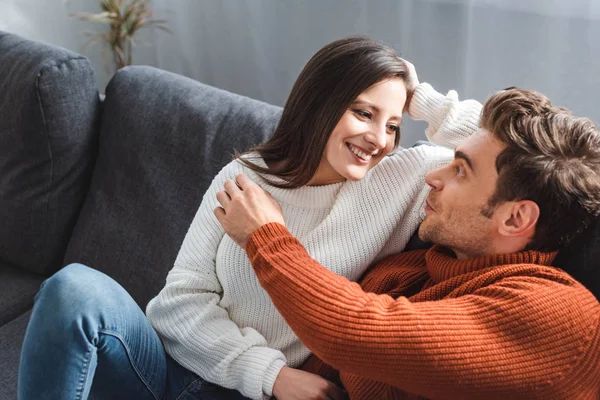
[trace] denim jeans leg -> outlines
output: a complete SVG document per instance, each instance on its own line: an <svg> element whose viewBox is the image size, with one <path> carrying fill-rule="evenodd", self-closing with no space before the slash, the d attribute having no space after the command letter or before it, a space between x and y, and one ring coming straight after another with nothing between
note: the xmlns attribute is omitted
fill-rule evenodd
<svg viewBox="0 0 600 400"><path fill-rule="evenodd" d="M169 356L167 356L168 373L167 382L167 387L165 395L165 400L249 400L238 391L221 387L204 380L185 368L179 364Z"/></svg>
<svg viewBox="0 0 600 400"><path fill-rule="evenodd" d="M167 371L166 355L160 339L139 307L127 292L116 282L104 274L79 264L73 264L64 268L43 283L40 291L37 295L22 349L18 383L19 400L72 400L87 399L90 392L97 398L155 400L161 400L165 391Z"/></svg>

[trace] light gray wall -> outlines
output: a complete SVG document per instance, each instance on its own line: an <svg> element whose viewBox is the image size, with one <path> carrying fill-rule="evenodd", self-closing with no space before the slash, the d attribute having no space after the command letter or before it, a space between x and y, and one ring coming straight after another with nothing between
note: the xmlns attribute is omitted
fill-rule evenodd
<svg viewBox="0 0 600 400"><path fill-rule="evenodd" d="M576 113L600 121L600 110L596 99L600 84L600 2L593 0L369 0L153 0L157 17L169 19L172 35L157 31L144 31L140 37L153 45L137 47L135 54L136 63L152 65L186 75L209 84L282 106L298 73L313 53L329 41L351 34L367 34L388 43L416 65L421 80L430 82L441 91L456 89L462 98L472 97L482 101L493 91L513 85L537 89L548 95L556 104L570 108ZM67 18L70 11L97 11L97 0L18 0L0 0L0 29L16 32L35 39L45 40L79 52L86 39L81 32L94 26ZM103 88L110 76L104 70L99 46L86 53L97 67L99 85ZM403 146L423 137L423 125L408 122L403 128Z"/></svg>

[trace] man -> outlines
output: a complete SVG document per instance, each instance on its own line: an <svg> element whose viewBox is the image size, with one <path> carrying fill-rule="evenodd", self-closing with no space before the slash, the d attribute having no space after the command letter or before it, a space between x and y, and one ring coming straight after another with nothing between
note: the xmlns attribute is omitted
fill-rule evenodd
<svg viewBox="0 0 600 400"><path fill-rule="evenodd" d="M552 106L547 98L536 92L512 88L493 94L484 105L479 131L456 149L453 163L427 174L426 183L431 187L418 236L435 244L431 249L396 254L374 265L364 276L360 286L334 274L310 258L299 241L287 231L279 207L270 196L244 176L225 183L226 193L215 213L228 234L246 250L261 283L293 330L318 358L310 359L305 368L345 387L352 399L415 398L453 399L492 398L597 399L600 393L600 305L593 295L564 271L550 266L557 250L572 240L600 211L600 133L592 122Z"/></svg>

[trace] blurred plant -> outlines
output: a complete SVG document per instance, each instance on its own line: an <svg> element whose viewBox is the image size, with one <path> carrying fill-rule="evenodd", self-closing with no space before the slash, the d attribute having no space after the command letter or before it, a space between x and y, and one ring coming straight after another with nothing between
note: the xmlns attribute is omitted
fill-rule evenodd
<svg viewBox="0 0 600 400"><path fill-rule="evenodd" d="M100 42L104 42L110 49L116 70L132 64L133 60L132 50L136 43L133 38L137 31L141 29L152 27L166 31L171 32L166 26L168 20L160 20L152 19L154 13L148 7L149 0L100 0L101 13L92 13L78 12L70 15L83 21L105 24L109 26L109 31L104 33L90 32L85 33L92 38L84 45L83 51L91 45Z"/></svg>

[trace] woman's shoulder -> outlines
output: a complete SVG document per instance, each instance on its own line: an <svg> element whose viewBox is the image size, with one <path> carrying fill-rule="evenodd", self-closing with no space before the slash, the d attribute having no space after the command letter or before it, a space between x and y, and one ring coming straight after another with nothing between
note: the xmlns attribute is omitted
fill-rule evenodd
<svg viewBox="0 0 600 400"><path fill-rule="evenodd" d="M211 183L211 187L222 187L225 181L231 179L235 179L236 176L241 173L246 173L246 170L243 165L238 158L234 159L224 166L221 169L213 178Z"/></svg>
<svg viewBox="0 0 600 400"><path fill-rule="evenodd" d="M254 165L260 168L268 169L267 165L259 153L254 152L252 153L246 153L234 159L229 163L223 167L213 180L213 183L222 184L229 179L235 179L237 175L244 174L253 181L268 191L273 188L265 178L266 177L272 181L284 181L276 177L267 173L258 172L252 168L248 164Z"/></svg>
<svg viewBox="0 0 600 400"><path fill-rule="evenodd" d="M250 174L248 173L254 172L244 163L247 162L251 163L260 167L267 167L261 156L257 153L245 153L240 156L235 158L230 162L223 167L217 176L222 176L226 179L230 179L241 173Z"/></svg>

